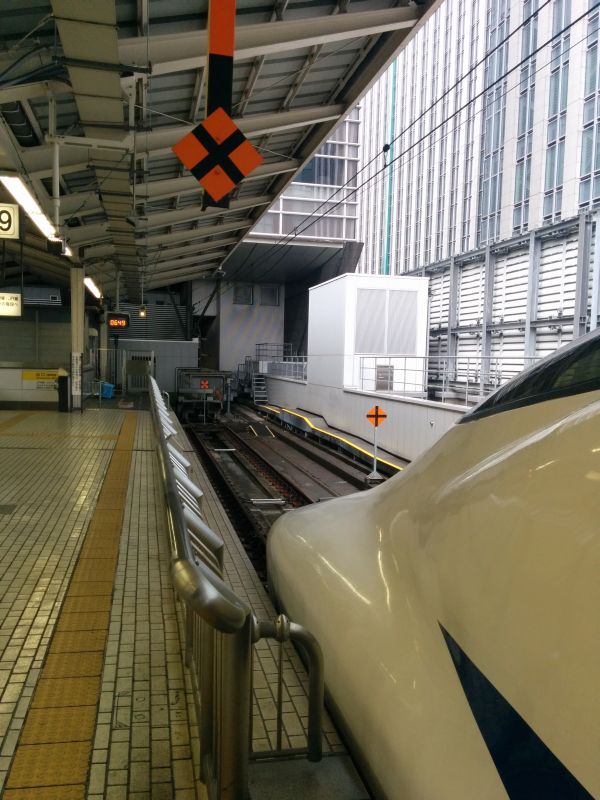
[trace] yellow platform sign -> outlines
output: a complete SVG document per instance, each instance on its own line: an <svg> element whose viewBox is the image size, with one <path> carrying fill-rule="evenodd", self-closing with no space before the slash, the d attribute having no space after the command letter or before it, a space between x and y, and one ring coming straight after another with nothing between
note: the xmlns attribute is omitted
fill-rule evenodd
<svg viewBox="0 0 600 800"><path fill-rule="evenodd" d="M22 382L35 383L35 386L24 387L24 388L47 389L54 389L59 373L59 369L54 370L22 370Z"/></svg>

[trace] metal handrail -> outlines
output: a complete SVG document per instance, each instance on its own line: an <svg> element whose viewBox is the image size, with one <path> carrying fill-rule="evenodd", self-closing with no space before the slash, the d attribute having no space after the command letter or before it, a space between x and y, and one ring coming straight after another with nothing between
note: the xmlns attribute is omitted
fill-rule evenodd
<svg viewBox="0 0 600 800"><path fill-rule="evenodd" d="M186 475L189 463L170 440L176 433L156 381L150 376L151 411L158 438L158 454L166 501L167 519L172 555L171 570L175 588L186 607L186 665L191 666L199 717L201 761L201 776L206 784L210 800L246 800L252 697L252 645L261 638L273 637L282 643L288 639L299 642L305 652L309 665L309 711L307 748L283 751L280 746L271 755L305 752L312 762L322 758L322 719L324 684L323 660L318 642L308 631L281 615L276 622L258 622L250 607L222 581L224 542L209 528L195 509L189 507L188 497L201 499L202 492ZM282 718L282 656L280 661L279 722ZM198 543L194 548L192 538Z"/></svg>

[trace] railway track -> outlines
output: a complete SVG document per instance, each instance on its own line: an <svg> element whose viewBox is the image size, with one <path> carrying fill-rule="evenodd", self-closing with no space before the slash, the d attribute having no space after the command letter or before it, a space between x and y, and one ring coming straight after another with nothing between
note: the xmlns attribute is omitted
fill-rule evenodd
<svg viewBox="0 0 600 800"><path fill-rule="evenodd" d="M245 414L226 424L188 426L187 431L246 550L260 576L265 578L265 544L268 531L277 517L290 509L347 495L366 488L363 469L354 464L345 463L332 454L323 452L308 442L298 441L296 437L278 430L274 431L259 418Z"/></svg>

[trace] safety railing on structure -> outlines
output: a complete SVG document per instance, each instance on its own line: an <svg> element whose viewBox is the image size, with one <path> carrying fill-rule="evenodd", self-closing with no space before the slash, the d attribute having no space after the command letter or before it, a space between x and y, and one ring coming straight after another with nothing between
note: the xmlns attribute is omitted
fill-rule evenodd
<svg viewBox="0 0 600 800"><path fill-rule="evenodd" d="M359 356L358 387L363 391L384 392L405 396L425 398L441 402L449 402L468 406L478 401L536 361L536 359L511 359L491 357L422 357L400 354L381 356Z"/></svg>
<svg viewBox="0 0 600 800"><path fill-rule="evenodd" d="M166 501L168 529L172 555L172 574L175 588L185 607L186 663L192 673L199 721L201 762L200 775L206 786L210 800L243 800L247 797L248 771L251 746L252 692L251 680L253 644L266 637L281 642L291 640L301 645L309 665L309 712L306 748L282 751L281 746L283 684L281 660L277 691L279 706L275 750L260 753L261 758L303 753L312 761L320 761L322 754L323 664L320 646L309 632L281 615L274 621L259 621L250 608L223 580L224 542L207 524L203 515L203 493L189 476L191 464L177 442L177 429L156 381L149 377L151 408L158 440L158 454Z"/></svg>
<svg viewBox="0 0 600 800"><path fill-rule="evenodd" d="M276 377L282 377L304 382L307 380L307 356L296 356L277 361L267 361L265 374Z"/></svg>

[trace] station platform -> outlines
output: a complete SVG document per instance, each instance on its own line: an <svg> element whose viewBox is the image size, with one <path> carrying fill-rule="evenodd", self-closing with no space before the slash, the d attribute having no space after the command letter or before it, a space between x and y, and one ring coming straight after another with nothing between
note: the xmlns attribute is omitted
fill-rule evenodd
<svg viewBox="0 0 600 800"><path fill-rule="evenodd" d="M101 408L68 414L49 411L0 411L0 796L6 800L168 800L194 800L207 797L199 776L199 740L192 683L184 664L183 614L172 587L166 518L152 418L148 411ZM192 463L194 479L204 492L206 521L225 540L225 575L231 587L252 606L258 618L273 619L276 614L192 448L179 428L178 444ZM255 753L275 748L276 710L275 683L279 643L266 640L257 643L253 664L254 711L252 748ZM307 678L302 664L291 645L284 644L283 746L303 746L307 721ZM345 751L327 715L322 729L325 754L341 754ZM357 780L353 796L362 800L364 793Z"/></svg>

